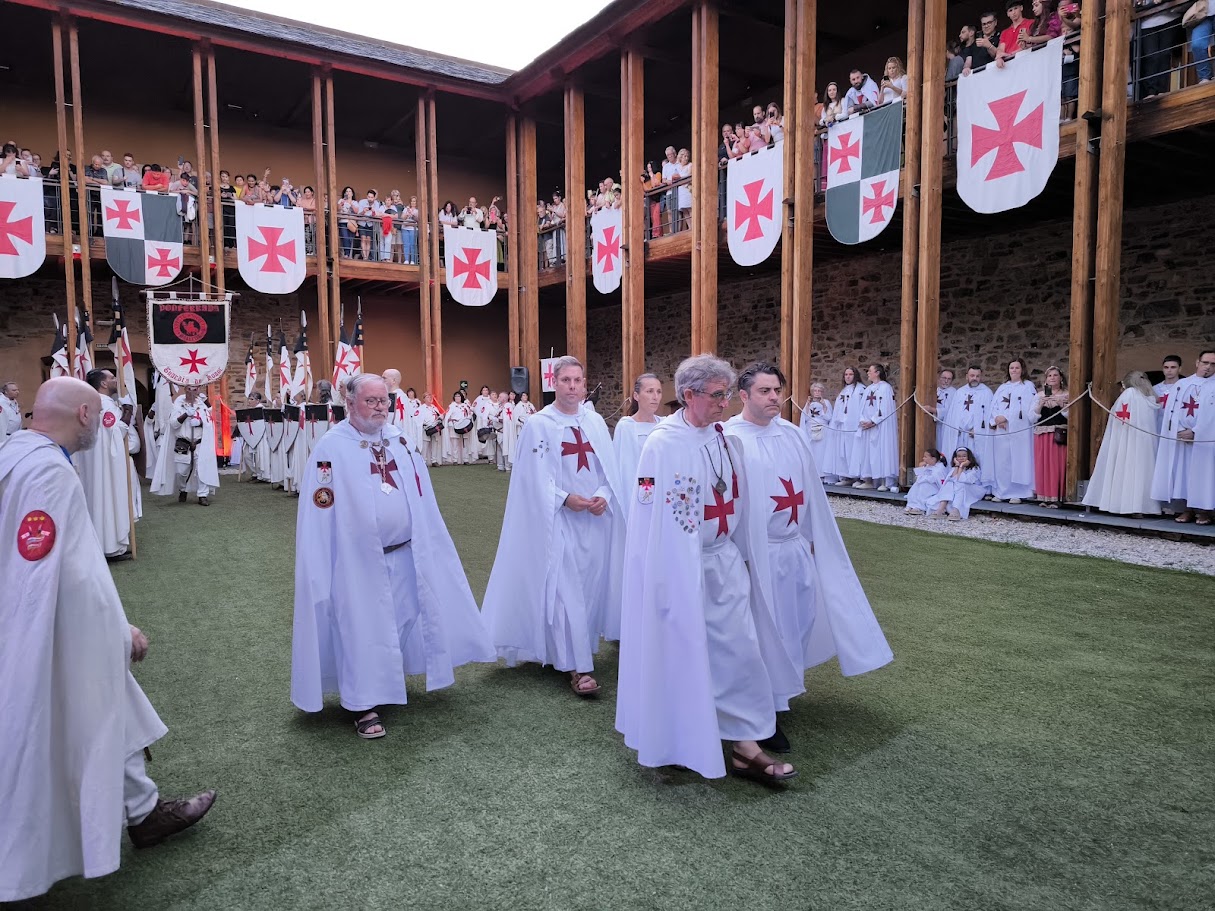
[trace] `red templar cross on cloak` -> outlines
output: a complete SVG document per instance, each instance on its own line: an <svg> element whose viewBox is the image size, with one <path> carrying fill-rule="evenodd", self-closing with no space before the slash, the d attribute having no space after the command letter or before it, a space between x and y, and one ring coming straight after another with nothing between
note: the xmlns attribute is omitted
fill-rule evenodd
<svg viewBox="0 0 1215 911"><path fill-rule="evenodd" d="M973 395L968 394L963 402L964 408L967 412L969 411L971 406L974 402Z"/></svg>
<svg viewBox="0 0 1215 911"><path fill-rule="evenodd" d="M250 261L263 257L266 258L258 271L266 273L286 273L283 263L284 259L293 264L297 263L296 256L296 245L294 239L279 243L285 229L280 227L260 226L258 228L265 242L259 241L250 236L247 243L247 254Z"/></svg>
<svg viewBox="0 0 1215 911"><path fill-rule="evenodd" d="M200 373L199 366L208 366L206 357L200 357L197 350L188 350L188 356L179 358L180 362L179 366L189 366L189 373Z"/></svg>
<svg viewBox="0 0 1215 911"><path fill-rule="evenodd" d="M729 522L728 517L735 513L734 500L725 501L721 492L713 488L714 504L705 504L704 517L706 522L714 520L718 522L716 538L729 533Z"/></svg>
<svg viewBox="0 0 1215 911"><path fill-rule="evenodd" d="M170 278L180 269L180 259L173 257L170 248L154 248L154 255L149 255L147 259L147 268L150 273L162 278Z"/></svg>
<svg viewBox="0 0 1215 911"><path fill-rule="evenodd" d="M736 230L745 223L747 227L743 237L743 241L751 241L763 237L763 230L760 224L760 217L773 221L773 205L774 193L771 189L761 198L760 194L764 184L763 179L742 186L747 201L735 200L734 225Z"/></svg>
<svg viewBox="0 0 1215 911"><path fill-rule="evenodd" d="M616 270L612 259L619 259L620 255L621 239L616 234L616 225L605 227L604 236L604 241L596 243L596 258L603 266L604 272L612 272Z"/></svg>
<svg viewBox="0 0 1215 911"><path fill-rule="evenodd" d="M1038 149L1042 149L1042 139L1044 104L1040 103L1035 109L1018 122L1016 118L1027 91L1022 91L989 103L989 107L998 127L993 129L976 125L972 126L972 150L970 163L972 167L993 149L998 153L984 181L991 181L1024 171L1025 167L1018 156L1013 144L1019 143Z"/></svg>
<svg viewBox="0 0 1215 911"><path fill-rule="evenodd" d="M584 440L581 429L575 427L572 431L576 442L562 442L562 456L573 455L577 456L576 472L585 469L589 470L589 460L587 456L594 451L589 440Z"/></svg>
<svg viewBox="0 0 1215 911"><path fill-rule="evenodd" d="M1123 403L1120 409L1116 412L1114 412L1114 416L1125 422L1129 421L1130 417L1130 411L1127 403Z"/></svg>
<svg viewBox="0 0 1215 911"><path fill-rule="evenodd" d="M870 391L866 398L866 402L870 405L874 405L877 399L876 393Z"/></svg>
<svg viewBox="0 0 1215 911"><path fill-rule="evenodd" d="M395 479L392 475L392 472L398 472L398 466L394 459L390 459L386 462L382 463L373 460L370 465L370 473L380 475L383 482L395 489L399 489ZM419 484L419 493L421 492Z"/></svg>
<svg viewBox="0 0 1215 911"><path fill-rule="evenodd" d="M839 163L838 174L851 171L850 158L860 158L859 141L855 140L850 132L841 137L839 146L829 146L829 166Z"/></svg>
<svg viewBox="0 0 1215 911"><path fill-rule="evenodd" d="M889 192L885 191L886 181L878 181L871 186L874 196L862 198L862 217L872 213L869 223L872 225L884 223L889 218L882 211L889 208L892 214L895 207L895 192L893 188Z"/></svg>
<svg viewBox="0 0 1215 911"><path fill-rule="evenodd" d="M32 245L33 239L32 215L21 219L9 220L16 206L15 202L0 202L0 255L20 255L12 239L16 237L28 245Z"/></svg>
<svg viewBox="0 0 1215 911"><path fill-rule="evenodd" d="M778 478L785 491L784 495L770 495L775 503L773 513L789 510L791 514L787 526L795 525L798 521L798 508L804 505L804 491L796 491L791 479Z"/></svg>
<svg viewBox="0 0 1215 911"><path fill-rule="evenodd" d="M1199 407L1199 403L1191 394L1187 400L1183 402L1181 407L1185 409L1188 417L1193 417L1195 412Z"/></svg>
<svg viewBox="0 0 1215 911"><path fill-rule="evenodd" d="M490 277L490 268L488 260L477 262L482 251L480 248L461 248L466 258L462 260L457 256L453 256L453 281L461 276L465 276L462 288L472 287L479 290L483 287L479 278L483 277L487 285Z"/></svg>
<svg viewBox="0 0 1215 911"><path fill-rule="evenodd" d="M128 200L115 200L114 207L107 207L105 211L106 220L118 222L114 227L118 230L129 230L133 229L133 223L141 222L141 209Z"/></svg>

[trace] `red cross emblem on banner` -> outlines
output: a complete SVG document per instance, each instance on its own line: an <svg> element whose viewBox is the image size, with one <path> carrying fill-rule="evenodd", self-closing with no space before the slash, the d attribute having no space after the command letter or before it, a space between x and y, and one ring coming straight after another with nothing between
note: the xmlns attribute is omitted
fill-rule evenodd
<svg viewBox="0 0 1215 911"><path fill-rule="evenodd" d="M787 525L791 526L798 522L798 508L804 505L804 491L796 491L791 479L778 478L785 491L784 495L772 495L771 499L775 501L774 513L782 511L789 510L791 514Z"/></svg>
<svg viewBox="0 0 1215 911"><path fill-rule="evenodd" d="M141 209L128 200L115 200L114 206L106 208L105 215L107 221L116 221L116 230L132 230L133 224L141 221Z"/></svg>
<svg viewBox="0 0 1215 911"><path fill-rule="evenodd" d="M742 240L750 241L763 237L763 230L760 224L760 217L773 221L773 190L769 189L766 195L760 196L765 181L759 180L744 185L743 190L747 201L735 200L734 225L736 230L746 224L746 230Z"/></svg>
<svg viewBox="0 0 1215 911"><path fill-rule="evenodd" d="M180 259L173 257L170 249L164 248L154 248L154 255L148 255L147 265L148 271L159 277L170 278L180 269Z"/></svg>
<svg viewBox="0 0 1215 911"><path fill-rule="evenodd" d="M346 373L353 375L355 370L359 368L361 363L352 348L343 347L340 355L335 364L335 374ZM347 360L348 355L352 360Z"/></svg>
<svg viewBox="0 0 1215 911"><path fill-rule="evenodd" d="M729 533L729 517L735 513L734 500L725 501L721 492L713 488L714 504L705 504L704 517L706 522L716 520L718 524L716 538Z"/></svg>
<svg viewBox="0 0 1215 911"><path fill-rule="evenodd" d="M551 386L555 385L555 375L551 363L545 367L544 379L546 383Z"/></svg>
<svg viewBox="0 0 1215 911"><path fill-rule="evenodd" d="M284 259L293 264L297 263L294 239L279 243L285 229L280 227L259 226L264 242L249 237L247 246L248 258L252 261L264 256L265 260L258 271L269 273L286 273L283 263Z"/></svg>
<svg viewBox="0 0 1215 911"><path fill-rule="evenodd" d="M998 152L985 181L991 181L1026 170L1014 147L1015 142L1042 150L1042 139L1044 104L1040 103L1035 109L1018 122L1016 118L1027 91L1023 91L992 102L988 106L997 123L997 129L992 129L977 125L972 126L972 142L971 163L972 167L993 149Z"/></svg>
<svg viewBox="0 0 1215 911"><path fill-rule="evenodd" d="M895 192L892 188L889 192L885 191L886 181L878 181L871 186L874 196L862 198L862 217L872 213L869 224L879 224L886 221L888 217L882 211L887 208L891 209L892 214L895 207Z"/></svg>
<svg viewBox="0 0 1215 911"><path fill-rule="evenodd" d="M616 235L616 227L612 225L605 228L604 233L604 240L596 243L596 257L598 262L602 264L604 272L612 272L616 269L613 259L619 259L621 243L620 237Z"/></svg>
<svg viewBox="0 0 1215 911"><path fill-rule="evenodd" d="M1130 417L1130 411L1127 403L1123 403L1119 410L1113 415L1124 422L1129 421Z"/></svg>
<svg viewBox="0 0 1215 911"><path fill-rule="evenodd" d="M0 203L0 255L20 255L13 241L14 237L23 241L28 245L33 245L33 219L31 215L21 219L10 220L17 203L5 201Z"/></svg>
<svg viewBox="0 0 1215 911"><path fill-rule="evenodd" d="M839 164L838 173L851 171L850 158L860 158L859 141L855 140L850 132L841 137L839 146L829 146L829 166Z"/></svg>
<svg viewBox="0 0 1215 911"><path fill-rule="evenodd" d="M461 276L465 276L462 288L472 287L480 290L483 286L479 278L484 278L487 286L490 278L490 268L488 260L478 261L482 251L478 248L461 248L465 256L463 260L454 255L453 281Z"/></svg>
<svg viewBox="0 0 1215 911"><path fill-rule="evenodd" d="M207 361L206 357L200 357L197 350L189 350L187 357L181 357L179 366L189 366L189 373L199 373L199 366L207 366Z"/></svg>
<svg viewBox="0 0 1215 911"><path fill-rule="evenodd" d="M583 439L581 429L574 427L573 432L576 442L562 442L562 456L571 455L577 455L576 472L585 469L589 470L589 462L588 455L594 451L590 442Z"/></svg>

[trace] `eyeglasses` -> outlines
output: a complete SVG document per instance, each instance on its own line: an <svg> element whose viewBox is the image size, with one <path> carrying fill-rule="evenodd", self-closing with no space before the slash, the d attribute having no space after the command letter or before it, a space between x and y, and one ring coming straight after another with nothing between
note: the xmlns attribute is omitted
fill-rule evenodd
<svg viewBox="0 0 1215 911"><path fill-rule="evenodd" d="M727 402L732 398L733 390L723 390L713 393L708 393L698 390L692 390L699 395L706 396L716 402L720 403Z"/></svg>
<svg viewBox="0 0 1215 911"><path fill-rule="evenodd" d="M372 407L379 406L387 406L389 402L389 399L385 397L374 397L370 398L365 398L361 400L365 405Z"/></svg>

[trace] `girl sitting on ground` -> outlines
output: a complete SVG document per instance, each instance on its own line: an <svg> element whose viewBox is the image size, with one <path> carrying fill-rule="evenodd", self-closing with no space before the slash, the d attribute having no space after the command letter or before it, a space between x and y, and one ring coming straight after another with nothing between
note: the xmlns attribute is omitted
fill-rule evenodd
<svg viewBox="0 0 1215 911"><path fill-rule="evenodd" d="M968 518L970 508L973 504L982 500L986 491L981 479L980 466L972 451L967 448L958 448L953 457L953 467L942 484L939 491L927 500L927 506L933 511L929 514L934 518L945 518L947 514L950 521L960 521Z"/></svg>
<svg viewBox="0 0 1215 911"><path fill-rule="evenodd" d="M949 469L945 455L934 449L925 450L919 467L915 469L915 482L906 495L907 506L905 512L909 515L922 515L929 509L928 501L938 493L948 474Z"/></svg>

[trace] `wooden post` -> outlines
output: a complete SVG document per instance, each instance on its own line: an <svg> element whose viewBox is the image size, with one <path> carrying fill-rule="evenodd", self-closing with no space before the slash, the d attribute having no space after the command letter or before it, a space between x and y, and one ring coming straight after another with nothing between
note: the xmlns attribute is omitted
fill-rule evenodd
<svg viewBox="0 0 1215 911"><path fill-rule="evenodd" d="M538 226L534 202L537 198L536 135L535 121L531 117L523 116L518 125L519 146L518 159L519 193L521 197L519 263L512 266L512 271L516 269L519 288L520 340L523 364L529 367L530 385L529 398L540 408L543 402L541 377L539 371L538 254Z"/></svg>
<svg viewBox="0 0 1215 911"><path fill-rule="evenodd" d="M790 371L787 375L791 394L798 395L808 391L811 374L813 298L813 248L815 209L815 179L813 151L815 121L814 116L814 88L816 73L817 0L797 0L797 81L793 98L794 120L792 127L795 137L797 155L794 165L794 200L796 224L794 229L792 249L788 254L782 249L782 261L789 254L793 259L792 294L792 311Z"/></svg>
<svg viewBox="0 0 1215 911"><path fill-rule="evenodd" d="M925 49L924 40L924 0L908 0L907 84L910 90L903 99L906 132L904 172L902 176L903 218L900 353L900 378L898 396L900 400L917 388L917 319L918 268L920 217L920 168L923 94L919 89L923 82ZM899 412L898 426L900 482L910 483L912 479L905 476L908 466L916 464L916 429L921 412L912 402ZM938 65L934 54L932 66Z"/></svg>
<svg viewBox="0 0 1215 911"><path fill-rule="evenodd" d="M1066 372L1070 379L1069 391L1078 395L1092 372L1094 269L1096 241L1098 169L1101 131L1100 122L1085 118L1083 114L1100 111L1102 107L1104 0L1093 0L1082 7L1081 33L1083 37L1080 65L1076 128L1070 316L1069 329L1069 354ZM1092 412L1091 402L1086 398L1071 404L1068 416L1069 432L1065 492L1068 499L1075 499L1080 478L1088 476L1090 464L1089 432Z"/></svg>
<svg viewBox="0 0 1215 911"><path fill-rule="evenodd" d="M77 184L81 224L81 300L91 328L95 325L93 318L91 276L91 231L89 227L87 189L84 177L84 165L80 164L77 179ZM84 150L82 96L79 59L78 30L74 20L69 20L69 31L70 67L72 87L72 108L75 144L78 149ZM70 255L65 257L65 265L71 267Z"/></svg>
<svg viewBox="0 0 1215 911"><path fill-rule="evenodd" d="M699 0L693 11L692 66L692 206L691 229L692 314L691 353L715 352L717 347L718 196L717 135L719 104L719 27L718 11L712 0ZM634 170L638 159L630 164Z"/></svg>
<svg viewBox="0 0 1215 911"><path fill-rule="evenodd" d="M322 73L324 85L324 109L325 168L324 181L327 186L328 202L328 235L332 240L332 255L330 265L330 277L329 299L332 313L341 313L340 267L341 257L338 224L338 196L336 167L334 93L332 72L326 69ZM318 283L323 280L320 270L320 262L318 256ZM323 178L318 175L318 183Z"/></svg>
<svg viewBox="0 0 1215 911"><path fill-rule="evenodd" d="M341 310L339 301L330 309L327 277L329 248L326 241L327 235L323 208L318 206L313 227L318 311L318 322L320 326L319 342L322 353L318 363L320 376L333 379L333 362L336 355L335 342L340 336ZM311 119L312 123L313 161L315 186L319 188L326 184L325 164L325 150L323 122L322 83L320 73L314 69L311 75L312 107ZM323 195L318 189L317 196Z"/></svg>
<svg viewBox="0 0 1215 911"><path fill-rule="evenodd" d="M1102 109L1101 151L1099 164L1095 264L1096 275L1093 302L1093 327L1092 372L1093 394L1108 406L1114 402L1118 377L1117 354L1119 327L1122 227L1124 200L1125 152L1127 105L1125 75L1129 64L1132 0L1108 0L1106 7ZM1094 409L1091 413L1090 470L1104 433L1106 418L1105 411Z"/></svg>
<svg viewBox="0 0 1215 911"><path fill-rule="evenodd" d="M195 151L197 162L196 178L198 186L196 231L198 235L201 275L204 293L212 291L210 261L209 214L207 203L205 121L202 55L199 45L195 44L192 49L192 73ZM222 238L216 245L222 247Z"/></svg>
<svg viewBox="0 0 1215 911"><path fill-rule="evenodd" d="M622 390L631 389L636 377L645 371L645 306L644 285L645 263L644 215L645 197L639 183L626 180L622 192L623 221L622 334ZM621 64L622 89L621 94L622 111L621 174L626 175L635 173L638 163L644 160L644 59L637 50L632 48L622 51ZM695 296L691 310L696 311Z"/></svg>
<svg viewBox="0 0 1215 911"><path fill-rule="evenodd" d="M921 402L935 401L936 366L939 358L940 250L942 217L943 145L941 117L944 107L944 67L940 66L935 52L946 45L946 0L926 0L922 47L930 55L931 65L922 67L920 181L920 215L918 245L918 317L916 334L918 362L915 390ZM916 444L914 453L935 445L935 421L917 408L915 412ZM911 388L900 389L900 398L905 398Z"/></svg>
<svg viewBox="0 0 1215 911"><path fill-rule="evenodd" d="M66 120L66 99L64 73L63 30L64 25L61 17L56 15L53 22L52 33L56 104L57 131L60 171L59 179L60 183L61 235L63 244L66 315L66 342L69 370L74 369L76 340L75 325L75 311L76 303L72 232L70 167ZM87 258L87 228L81 236L83 253Z"/></svg>
<svg viewBox="0 0 1215 911"><path fill-rule="evenodd" d="M431 239L432 275L436 277L431 283L431 327L433 348L432 359L433 366L432 387L438 401L443 401L442 314L442 285L437 279L442 263L438 257L439 229L437 225ZM437 125L435 92L433 88L428 90L426 99L427 109L426 131L428 144L428 166L429 194L435 206L440 197L438 185L437 164Z"/></svg>
<svg viewBox="0 0 1215 911"><path fill-rule="evenodd" d="M218 129L218 106L216 64L214 50L209 44L206 51L207 66L207 85L210 138L211 167L213 178L212 214L215 227L215 253L216 267L214 279L214 286L217 294L224 294L226 281L224 254L223 209L219 191L219 174L221 168Z"/></svg>
<svg viewBox="0 0 1215 911"><path fill-rule="evenodd" d="M587 342L586 306L587 300L585 236L586 217L582 189L585 185L585 117L583 92L577 85L567 84L565 91L565 196L567 212L566 221L566 352L586 364ZM628 180L626 171L621 178L627 184Z"/></svg>
<svg viewBox="0 0 1215 911"><path fill-rule="evenodd" d="M435 220L430 191L428 152L427 100L424 94L419 92L415 122L415 164L419 203L418 234L419 268L419 310L425 391L431 391L440 406L441 390L430 387L434 374L432 329L431 324L432 310L431 295L437 292L435 280L438 272L438 266L431 254L430 232L442 229Z"/></svg>
<svg viewBox="0 0 1215 911"><path fill-rule="evenodd" d="M519 279L520 251L520 200L517 161L518 157L518 134L516 118L513 114L507 117L506 129L507 195L506 205L507 219L507 271L511 278L508 284L508 358L511 366L525 366L522 360L521 341ZM529 372L537 370L539 364L528 364Z"/></svg>
<svg viewBox="0 0 1215 911"><path fill-rule="evenodd" d="M797 88L800 81L797 56L799 44L799 0L785 0L784 25L783 98L785 103L784 118L782 206L781 273L779 363L790 384L789 393L792 402L781 411L785 417L797 423L798 413L793 403L801 404L803 392L793 380L794 316L794 240L797 229L796 219L797 215L796 169L800 119L797 101Z"/></svg>

